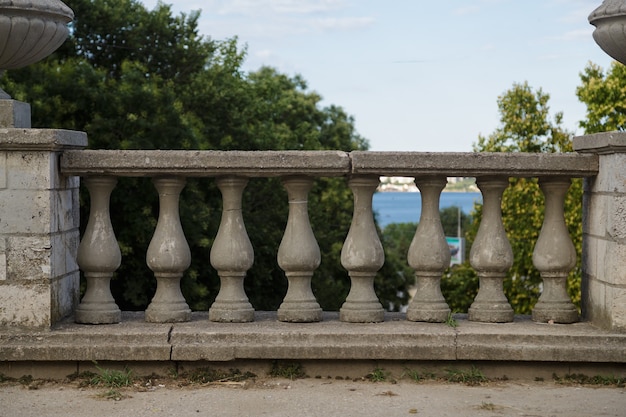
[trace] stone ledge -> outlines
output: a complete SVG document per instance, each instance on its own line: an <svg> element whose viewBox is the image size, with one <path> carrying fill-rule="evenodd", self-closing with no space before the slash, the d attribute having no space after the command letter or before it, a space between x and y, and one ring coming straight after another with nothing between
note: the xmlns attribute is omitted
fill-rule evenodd
<svg viewBox="0 0 626 417"><path fill-rule="evenodd" d="M489 152L447 152L443 153L431 152L371 152L356 151L349 153L352 160L352 174L373 174L391 176L439 175L465 177L496 176L523 177L559 176L576 177L585 177L597 175L599 168L599 163L596 155L571 153L529 153L509 152L505 153Z"/></svg>
<svg viewBox="0 0 626 417"><path fill-rule="evenodd" d="M214 323L209 321L207 312L194 312L191 323L153 324L143 322L144 313L124 313L122 323L114 325L78 325L67 319L50 331L33 332L10 329L0 329L0 361L20 362L25 361L204 361L265 360L280 359L315 360L470 361L600 363L626 363L626 334L613 333L601 330L587 323L568 325L535 324L527 317L517 317L513 324L490 324L469 322L465 315L457 315L458 326L453 328L444 324L415 323L404 320L404 314L388 312L383 323L359 324L343 323L338 320L338 313L324 313L324 322L301 324L277 322L275 312L257 312L255 323Z"/></svg>
<svg viewBox="0 0 626 417"><path fill-rule="evenodd" d="M626 132L614 131L609 132L604 132L574 137L573 140L573 146L574 150L580 153L606 154L621 153L626 152Z"/></svg>
<svg viewBox="0 0 626 417"><path fill-rule="evenodd" d="M248 177L269 177L293 175L330 176L341 176L349 174L350 164L349 154L339 151L207 151L173 150L86 150L65 152L61 160L61 171L67 175L80 175L147 176L172 175L190 177L211 177L229 175Z"/></svg>
<svg viewBox="0 0 626 417"><path fill-rule="evenodd" d="M59 151L69 149L81 149L87 146L87 136L85 132L74 131L58 129L35 129L13 128L0 128L0 151Z"/></svg>

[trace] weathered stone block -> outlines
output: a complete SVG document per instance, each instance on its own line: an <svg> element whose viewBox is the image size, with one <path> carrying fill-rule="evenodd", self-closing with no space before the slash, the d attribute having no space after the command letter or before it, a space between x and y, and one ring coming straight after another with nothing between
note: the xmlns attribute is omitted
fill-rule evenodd
<svg viewBox="0 0 626 417"><path fill-rule="evenodd" d="M587 199L586 203L583 208L583 232L594 236L605 237L607 233L607 219L608 207L613 197L607 195L597 194L590 194L591 198Z"/></svg>
<svg viewBox="0 0 626 417"><path fill-rule="evenodd" d="M57 163L57 158L55 153L45 152L28 152L12 152L8 153L7 161L8 173L8 187L14 189L44 190L58 188L60 182L58 174L55 171Z"/></svg>
<svg viewBox="0 0 626 417"><path fill-rule="evenodd" d="M590 321L599 326L607 328L610 327L608 315L608 311L606 311L606 285L583 273L583 290L582 299L583 303L582 307L582 311L584 319Z"/></svg>
<svg viewBox="0 0 626 417"><path fill-rule="evenodd" d="M51 191L52 212L50 230L52 233L67 231L78 227L77 222L77 210L79 209L76 205L75 207L76 199L74 195L74 190L68 189L62 190Z"/></svg>
<svg viewBox="0 0 626 417"><path fill-rule="evenodd" d="M34 283L30 285L13 284L9 282L5 282L0 287L0 327L4 326L38 328L48 327L51 325L50 308L50 287L49 283Z"/></svg>
<svg viewBox="0 0 626 417"><path fill-rule="evenodd" d="M599 238L585 234L583 236L581 261L582 265L582 270L591 275L595 276L596 267L597 261L593 255L597 250L597 242Z"/></svg>
<svg viewBox="0 0 626 417"><path fill-rule="evenodd" d="M31 128L31 110L29 104L15 100L8 100L4 99L0 101L0 127L9 128Z"/></svg>
<svg viewBox="0 0 626 417"><path fill-rule="evenodd" d="M11 281L38 280L42 282L47 282L51 276L51 265L52 245L50 236L45 235L39 236L13 236L7 238L7 279Z"/></svg>
<svg viewBox="0 0 626 417"><path fill-rule="evenodd" d="M603 155L600 159L600 170L594 183L594 192L626 193L626 171L622 168L626 166L626 154L614 154L610 155Z"/></svg>
<svg viewBox="0 0 626 417"><path fill-rule="evenodd" d="M600 280L609 284L610 285L621 285L626 286L626 269L624 266L624 261L626 258L626 244L621 244L611 241L607 242L603 265L604 273L599 278ZM598 252L596 256L601 256Z"/></svg>
<svg viewBox="0 0 626 417"><path fill-rule="evenodd" d="M606 223L607 232L613 239L626 241L626 195L615 195L608 199L607 218L605 219Z"/></svg>
<svg viewBox="0 0 626 417"><path fill-rule="evenodd" d="M51 263L51 277L54 278L73 273L80 270L76 261L76 257L79 241L79 230L75 230L52 235L51 240L51 248L52 248L50 261Z"/></svg>
<svg viewBox="0 0 626 417"><path fill-rule="evenodd" d="M622 331L626 331L626 288L612 288L611 291L612 295L611 306L611 316L612 320L611 327L612 330Z"/></svg>
<svg viewBox="0 0 626 417"><path fill-rule="evenodd" d="M596 239L596 247L594 252L590 253L589 257L592 257L591 262L595 263L594 267L589 271L594 277L597 281L601 282L605 282L606 270L606 253L609 242L608 240L600 238Z"/></svg>
<svg viewBox="0 0 626 417"><path fill-rule="evenodd" d="M5 281L7 278L7 267L6 246L6 241L4 237L0 235L0 281Z"/></svg>
<svg viewBox="0 0 626 417"><path fill-rule="evenodd" d="M2 211L0 215L0 234L36 234L49 233L51 230L51 206L50 202L51 196L50 191L24 190L16 190L6 189L0 191L0 201L2 201Z"/></svg>
<svg viewBox="0 0 626 417"><path fill-rule="evenodd" d="M52 323L56 322L72 314L79 302L80 292L80 280L78 270L72 273L61 277L52 281L50 288L50 315Z"/></svg>
<svg viewBox="0 0 626 417"><path fill-rule="evenodd" d="M5 152L0 152L0 190L3 189L7 188L7 153Z"/></svg>

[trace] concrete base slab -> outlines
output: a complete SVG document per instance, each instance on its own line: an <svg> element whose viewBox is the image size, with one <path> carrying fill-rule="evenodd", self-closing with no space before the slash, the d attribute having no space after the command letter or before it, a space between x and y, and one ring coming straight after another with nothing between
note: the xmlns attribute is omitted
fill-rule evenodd
<svg viewBox="0 0 626 417"><path fill-rule="evenodd" d="M521 369L525 366L550 368L554 366L580 369L607 366L612 369L623 369L626 363L626 334L606 331L585 323L564 325L535 323L528 316L516 317L513 323L501 324L469 322L466 315L455 315L456 327L441 323L408 322L403 313L385 313L385 322L360 324L340 322L338 313L324 312L322 323L285 323L277 320L276 312L256 312L254 323L216 323L210 321L207 312L193 312L191 322L163 324L145 322L143 313L123 312L121 323L108 325L79 325L68 319L50 331L27 332L4 328L0 330L0 372L33 372L37 364L65 363L68 370L103 361L140 364L147 370L158 368L167 369L204 363L222 364L225 369L243 361L267 364L277 360L305 362L316 368L311 376L325 375L324 368L339 369L337 364L344 366L360 363L369 368L383 362L400 367L416 362L454 368L456 364L479 363Z"/></svg>

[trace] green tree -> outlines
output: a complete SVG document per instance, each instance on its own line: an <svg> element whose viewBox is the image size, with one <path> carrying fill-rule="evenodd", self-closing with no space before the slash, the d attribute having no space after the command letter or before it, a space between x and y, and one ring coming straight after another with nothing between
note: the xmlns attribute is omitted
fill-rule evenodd
<svg viewBox="0 0 626 417"><path fill-rule="evenodd" d="M33 126L82 130L88 132L90 149L135 149L310 150L337 149L346 151L367 149L369 143L355 131L353 119L339 106L322 107L320 95L310 90L301 76L290 77L268 67L246 74L240 69L245 56L236 39L215 42L198 34L198 12L173 16L170 6L160 3L151 11L135 0L74 0L71 5L76 15L68 42L47 60L5 75L3 85L15 98L32 104ZM123 255L123 262L112 284L114 296L122 309L144 309L154 294L156 283L145 262L145 254L158 218L158 197L149 180L140 178L121 178L112 196L111 217ZM278 179L252 179L244 194L244 218L255 252L255 263L244 283L252 304L258 309L276 309L286 292L287 282L276 261L276 254L287 219L287 198ZM352 218L352 195L344 179L322 178L317 180L310 196L311 223L322 250L322 264L313 278L314 289L324 309L338 309L349 290L349 279L340 262L340 251ZM182 279L182 291L193 310L205 310L211 305L219 289L219 278L210 265L208 255L219 225L221 213L221 196L212 179L189 179L181 197L181 220L192 251L192 264ZM405 286L401 279L386 280L382 270L377 279L379 296L386 306L392 304ZM83 193L81 217L86 220L88 213L88 197Z"/></svg>
<svg viewBox="0 0 626 417"><path fill-rule="evenodd" d="M580 75L582 84L577 88L576 93L580 101L587 106L586 119L580 122L580 127L584 128L586 134L618 130L623 132L626 128L626 66L613 61L608 71L604 71L601 67L590 62Z"/></svg>
<svg viewBox="0 0 626 417"><path fill-rule="evenodd" d="M548 107L549 96L540 89L535 91L527 84L516 84L497 99L501 126L487 137L480 136L474 147L475 152L567 152L572 150L570 138L571 134L562 127L562 113L556 113L551 120ZM505 281L505 292L516 313L521 314L530 313L539 296L541 279L539 273L532 264L532 252L543 222L544 198L535 179L510 178L510 185L504 193L502 200L503 223L514 253L514 263ZM566 223L575 246L579 254L582 246L581 210L582 186L580 179L574 179L566 200ZM467 266L451 270L444 287L447 291L459 286L464 294L476 292L477 280ZM568 290L575 303L580 303L580 256L578 262L568 279ZM466 236L469 245L473 242L480 223L483 206L477 206L473 214L474 222ZM456 306L466 310L470 305ZM449 293L451 298L455 294Z"/></svg>

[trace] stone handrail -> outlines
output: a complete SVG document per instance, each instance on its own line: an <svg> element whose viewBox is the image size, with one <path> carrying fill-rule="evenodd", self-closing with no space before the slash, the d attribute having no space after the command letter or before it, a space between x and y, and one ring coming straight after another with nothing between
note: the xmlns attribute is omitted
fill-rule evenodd
<svg viewBox="0 0 626 417"><path fill-rule="evenodd" d="M64 152L60 169L67 175L87 176L100 175L146 177L161 175L170 175L188 177L214 177L228 175L235 175L247 177L274 177L288 175L334 176L358 175L411 176L436 175L466 177L476 177L490 175L502 175L516 177L562 176L585 177L596 175L599 168L597 156L590 154L567 153L563 154L533 153L483 153L469 152L463 153L441 152L377 152L355 151L350 153L338 151L191 151L169 150L82 150Z"/></svg>
<svg viewBox="0 0 626 417"><path fill-rule="evenodd" d="M180 225L178 199L187 177L215 177L223 198L222 221L211 252L211 263L220 275L221 289L209 313L210 321L245 322L254 320L254 311L243 288L243 280L253 261L254 255L245 228L241 209L243 192L249 177L281 177L289 198L289 219L277 257L289 283L288 292L278 311L278 319L287 322L313 322L322 320L322 312L311 290L311 278L320 261L319 249L308 220L307 196L315 177L345 176L354 194L355 203L353 220L342 250L341 263L348 270L352 283L351 290L340 312L340 320L348 322L383 322L384 311L374 292L374 277L384 262L384 252L373 221L372 196L379 184L379 176L413 176L422 194L422 215L407 257L409 265L415 270L417 293L408 308L406 318L411 321L444 322L451 312L440 291L440 278L451 260L438 213L439 197L449 176L475 177L484 199L484 217L470 255L470 263L481 279L479 292L469 311L469 320L488 322L511 322L514 314L503 292L503 280L514 256L502 225L500 199L510 177L537 177L546 196L546 217L533 259L544 280L544 291L533 313L533 319L542 322L572 323L578 320L578 312L566 292L566 277L577 259L563 219L563 202L572 177L589 177L598 174L599 160L595 154L451 153L389 152L286 151L68 150L62 154L60 169L65 176L83 176L92 198L90 218L78 251L78 263L87 278L87 292L74 314L78 323L119 323L122 315L110 293L109 281L120 264L120 254L108 214L108 201L118 176L152 177L160 199L160 211L156 229L147 254L148 265L155 273L157 291L146 312L146 320L154 322L189 321L191 312L181 293L179 282L190 261L189 249Z"/></svg>

